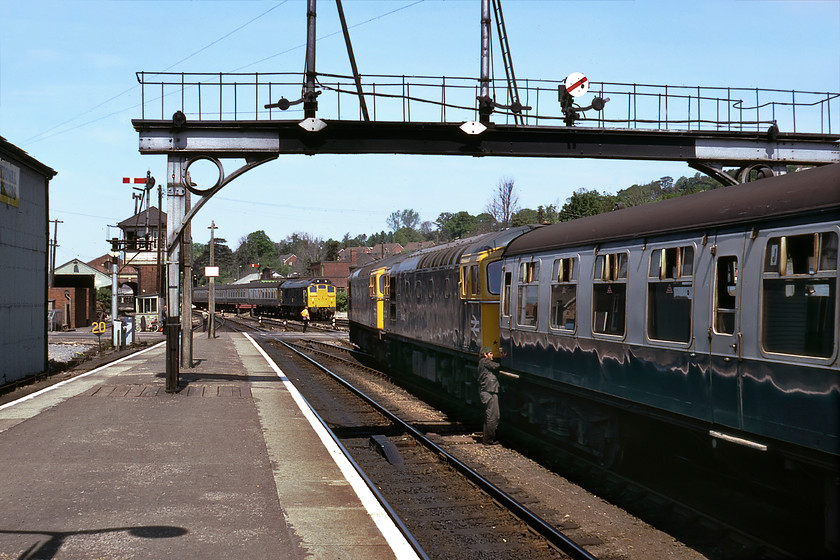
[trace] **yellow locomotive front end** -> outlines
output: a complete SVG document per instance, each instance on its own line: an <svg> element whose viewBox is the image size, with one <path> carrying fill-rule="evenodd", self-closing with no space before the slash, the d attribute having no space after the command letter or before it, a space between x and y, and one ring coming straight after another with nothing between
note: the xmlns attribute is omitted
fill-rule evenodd
<svg viewBox="0 0 840 560"><path fill-rule="evenodd" d="M306 288L306 304L310 311L311 317L323 320L332 318L334 316L336 307L336 294L335 287L329 280L323 279L313 280Z"/></svg>

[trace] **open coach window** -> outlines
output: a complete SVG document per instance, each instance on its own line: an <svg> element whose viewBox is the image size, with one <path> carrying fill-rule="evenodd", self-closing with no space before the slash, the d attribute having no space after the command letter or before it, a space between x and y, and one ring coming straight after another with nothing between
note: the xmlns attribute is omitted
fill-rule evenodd
<svg viewBox="0 0 840 560"><path fill-rule="evenodd" d="M767 243L764 259L762 295L762 343L765 351L786 354L819 357L830 357L834 352L835 326L837 303L837 288L838 237L835 232L819 232L770 238Z"/></svg>
<svg viewBox="0 0 840 560"><path fill-rule="evenodd" d="M552 328L574 331L576 323L576 292L578 276L578 257L568 257L554 260L552 277L550 321Z"/></svg>
<svg viewBox="0 0 840 560"><path fill-rule="evenodd" d="M539 288L539 267L540 261L520 262L520 270L518 294L517 317L517 324L524 326L537 326L537 319Z"/></svg>
<svg viewBox="0 0 840 560"><path fill-rule="evenodd" d="M626 320L626 306L628 267L628 253L613 253L611 254L600 254L596 257L595 270L593 281L593 332L597 333L615 335L624 335Z"/></svg>

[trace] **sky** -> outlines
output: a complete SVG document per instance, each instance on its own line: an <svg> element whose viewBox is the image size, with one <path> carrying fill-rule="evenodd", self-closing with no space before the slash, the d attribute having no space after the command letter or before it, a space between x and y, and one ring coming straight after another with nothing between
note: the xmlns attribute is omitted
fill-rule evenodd
<svg viewBox="0 0 840 560"><path fill-rule="evenodd" d="M107 253L118 223L134 214L133 189L122 177L143 177L149 170L161 183L166 173L165 155L142 155L131 120L142 117L141 90L135 72L302 72L305 60L306 0L230 0L198 1L0 0L0 136L58 172L50 184L50 220L59 220L56 264L78 258L87 262ZM501 0L517 79L561 80L575 71L596 82L840 92L840 0ZM441 212L483 213L501 180L514 180L521 208L563 204L578 188L613 193L634 184L644 184L664 176L692 176L697 172L682 162L384 155L285 155L235 179L203 207L193 220L193 240L206 244L212 220L233 250L248 233L263 229L274 242L296 233L336 240L386 230L390 213L410 208L432 223ZM480 73L480 0L343 0L359 72L377 74L478 77ZM350 68L334 1L318 2L316 71L348 75ZM504 76L503 66L496 60L493 75Z"/></svg>

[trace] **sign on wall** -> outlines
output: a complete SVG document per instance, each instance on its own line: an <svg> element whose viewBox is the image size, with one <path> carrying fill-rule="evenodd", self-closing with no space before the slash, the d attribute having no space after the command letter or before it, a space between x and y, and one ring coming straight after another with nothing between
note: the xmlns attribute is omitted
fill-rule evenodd
<svg viewBox="0 0 840 560"><path fill-rule="evenodd" d="M0 159L0 202L2 202L15 207L19 207L19 190L20 168Z"/></svg>

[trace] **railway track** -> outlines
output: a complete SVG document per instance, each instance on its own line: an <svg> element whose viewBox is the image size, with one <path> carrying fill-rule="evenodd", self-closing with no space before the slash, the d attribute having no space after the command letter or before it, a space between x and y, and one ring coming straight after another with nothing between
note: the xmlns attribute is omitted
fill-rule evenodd
<svg viewBox="0 0 840 560"><path fill-rule="evenodd" d="M723 515L721 511L707 511L684 499L682 492L671 495L635 477L619 474L576 454L559 450L553 458L553 463L562 465L563 475L580 482L597 494L641 515L655 524L678 536L712 558L761 558L776 559L801 557L801 551L791 551L750 532L744 524ZM351 357L352 351L346 347L329 344L316 340L294 343L298 350L311 356L316 355L321 359L329 359L363 373L360 377L352 376L355 383L371 387L371 391L385 392L384 397L395 401L394 408L401 408L402 397L393 399L394 389L379 389L380 380L388 376L376 370L361 365ZM440 441L444 453L461 454L457 449L465 447L458 442L470 430L461 423L447 419L444 424L422 415L409 422L425 433L433 433L432 438ZM702 487L712 487L717 479L709 474ZM522 443L526 443L528 434L516 434ZM447 418L443 413L435 412L438 418ZM685 467L686 471L697 469L694 465ZM363 379L371 376L378 381L373 382ZM580 540L587 542L592 539L586 535ZM414 412L400 412L409 418ZM441 461L448 464L448 459L443 454ZM395 445L406 445L401 439ZM529 496L525 500L538 500ZM539 442L529 442L538 447ZM413 393L419 387L411 387ZM751 499L748 494L743 499Z"/></svg>
<svg viewBox="0 0 840 560"><path fill-rule="evenodd" d="M681 494L648 486L645 480L618 474L573 453L560 449L545 461L547 465L599 495L662 528L710 558L803 558L801 550L788 548L753 533L736 519L683 501ZM465 414L461 403L441 403L438 395L432 395L435 406L452 412L452 418L428 406L419 406L412 394L423 394L423 386L407 386L408 392L394 385L388 375L360 364L355 358L359 355L343 341L336 345L313 339L304 340L284 331L284 338L297 338L293 345L310 360L331 360L361 390L377 395L377 399L389 402L388 406L457 461L470 463L473 454L464 451L477 446L471 434L476 425L469 413ZM376 423L362 422L356 425L348 425L339 420L332 423L335 432L352 454L367 459L358 461L365 472L404 471L405 467L396 468L382 458L389 452L410 459L432 472L432 465L441 465L447 469L455 469L446 455L429 455L421 449L429 449L407 430L386 419ZM402 507L412 519L426 519L421 513L427 511L433 518L419 524L421 528L436 527L432 540L437 544L440 520L470 518L466 513L453 510L445 513L438 510L439 500L419 498L420 512L412 512L412 491L402 497L397 489L418 487L418 482L407 482L400 479L380 484L395 494L388 501L408 501ZM603 540L591 536L586 529L564 517L548 518L554 527L584 535L579 538L583 543L597 543ZM529 455L544 444L529 438L529 434L517 433L507 437L518 441L518 448ZM527 493L520 501L542 509L539 498ZM336 410L335 403L322 405L328 416ZM497 479L493 472L484 469L484 478ZM515 496L522 493L521 488L512 488L507 494ZM714 479L703 482L709 488L714 487ZM549 543L551 549L561 550L556 543ZM535 529L526 527L526 532L539 534ZM480 488L480 484L471 482L472 488ZM467 508L474 495L464 502ZM387 438L391 443L382 443L381 437ZM262 330L270 336L270 328ZM505 502L493 499L495 504ZM371 440L375 435L380 441Z"/></svg>
<svg viewBox="0 0 840 560"><path fill-rule="evenodd" d="M444 416L425 410L419 415L405 407L397 415L370 396L306 354L306 345L278 341L286 348L306 360L303 369L315 368L325 376L302 375L295 383L307 386L298 387L330 426L358 465L411 532L430 558L560 558L591 559L595 557L551 523L547 522L531 511L519 500L449 453L425 432L431 428L434 432L463 433L464 427L446 420ZM315 388L303 379L319 377L322 383L327 377L342 388ZM348 390L353 404L335 405L348 399ZM414 427L414 422L423 425L423 431ZM407 415L410 421L400 418Z"/></svg>

